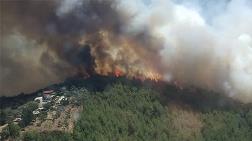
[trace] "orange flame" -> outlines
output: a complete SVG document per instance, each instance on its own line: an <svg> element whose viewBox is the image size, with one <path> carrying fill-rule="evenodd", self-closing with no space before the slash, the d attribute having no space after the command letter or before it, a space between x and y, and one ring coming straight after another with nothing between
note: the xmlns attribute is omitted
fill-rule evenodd
<svg viewBox="0 0 252 141"><path fill-rule="evenodd" d="M85 35L79 39L79 44L83 45L87 43L92 46L91 50L91 54L95 60L95 72L101 75L113 75L116 77L124 76L129 78L133 78L141 80L147 80L158 81L162 79L162 74L158 70L158 68L155 68L156 64L155 60L157 60L152 53L142 49L143 44L139 42L135 41L130 38L119 36L115 36L109 31L105 30L101 30L97 33L91 34L89 36ZM145 57L147 56L153 56L151 57Z"/></svg>
<svg viewBox="0 0 252 141"><path fill-rule="evenodd" d="M123 75L123 73L120 69L116 68L114 74L116 77L119 77Z"/></svg>
<svg viewBox="0 0 252 141"><path fill-rule="evenodd" d="M152 80L157 82L158 81L161 79L161 75L157 74L159 73L156 73L149 71L145 73L144 74L145 78L148 79Z"/></svg>

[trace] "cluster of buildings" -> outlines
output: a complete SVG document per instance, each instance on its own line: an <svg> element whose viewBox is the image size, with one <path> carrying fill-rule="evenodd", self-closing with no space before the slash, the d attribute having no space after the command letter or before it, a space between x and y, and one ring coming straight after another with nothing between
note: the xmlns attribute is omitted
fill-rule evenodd
<svg viewBox="0 0 252 141"><path fill-rule="evenodd" d="M67 97L63 96L58 96L56 92L53 90L46 90L44 91L43 91L41 96L35 98L34 101L38 103L38 108L32 112L34 116L35 115L39 115L41 111L46 111L48 107L45 107L46 104L50 104L50 108L51 106L52 108L57 110L58 111L63 111L61 110L62 108L62 101L67 101L68 99ZM13 121L15 123L19 123L22 119L21 114L17 114L19 115L16 115Z"/></svg>
<svg viewBox="0 0 252 141"><path fill-rule="evenodd" d="M38 109L34 110L33 113L35 115L37 115L41 112L39 111L43 111L45 109L44 106L45 105L49 103L51 103L54 108L58 108L56 107L59 106L63 100L68 100L67 97L63 96L57 96L55 91L53 90L46 90L45 92L44 90L42 96L38 97L37 97L33 100L38 103Z"/></svg>

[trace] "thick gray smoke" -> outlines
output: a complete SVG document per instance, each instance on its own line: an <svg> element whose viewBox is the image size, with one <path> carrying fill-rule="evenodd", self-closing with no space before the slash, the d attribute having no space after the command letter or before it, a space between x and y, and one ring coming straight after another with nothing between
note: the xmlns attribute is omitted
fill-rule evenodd
<svg viewBox="0 0 252 141"><path fill-rule="evenodd" d="M29 92L49 84L61 81L68 77L78 74L88 75L94 72L106 75L118 71L129 76L142 75L149 78L162 79L183 86L195 86L219 92L246 103L252 102L252 17L252 3L248 0L129 0L57 0L45 1L23 0L10 1L4 0L1 4L1 26L3 30L1 30L1 95L12 95L22 92Z"/></svg>
<svg viewBox="0 0 252 141"><path fill-rule="evenodd" d="M231 97L236 98L244 102L252 102L252 17L252 3L248 0L212 1L201 1L197 0L191 1L167 1L163 0L157 1L149 1L149 4L140 3L132 0L131 3L128 1L122 2L121 6L125 8L126 13L130 10L134 18L129 26L129 30L136 30L145 27L151 31L154 36L164 39L163 50L161 51L162 59L162 65L165 71L165 77L167 81L175 81L181 85L197 86L220 92L225 93Z"/></svg>

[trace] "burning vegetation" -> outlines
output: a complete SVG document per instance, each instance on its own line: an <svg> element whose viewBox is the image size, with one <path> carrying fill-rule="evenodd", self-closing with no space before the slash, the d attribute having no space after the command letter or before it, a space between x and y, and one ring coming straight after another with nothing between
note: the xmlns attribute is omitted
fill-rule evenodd
<svg viewBox="0 0 252 141"><path fill-rule="evenodd" d="M122 0L48 0L41 1L27 0L1 0L1 57L0 96L7 96L15 95L22 92L28 93L50 84L61 82L70 77L77 76L86 78L95 74L104 75L125 76L129 78L136 78L142 80L148 79L156 81L160 80L177 85L182 88L191 86L206 89L225 94L244 103L252 102L251 47L251 27L252 21L246 17L252 17L251 4L245 0L241 2L237 0L207 3L201 2L192 2L191 8L186 2L173 0L163 1L137 2L133 1L126 2ZM215 6L219 7L219 15L214 15L210 12L216 11Z"/></svg>
<svg viewBox="0 0 252 141"><path fill-rule="evenodd" d="M0 140L49 141L65 140L70 141L77 140L170 140L221 141L225 140L236 141L252 141L252 111L251 107L252 97L252 19L252 3L248 0L124 0L0 0L0 135Z"/></svg>

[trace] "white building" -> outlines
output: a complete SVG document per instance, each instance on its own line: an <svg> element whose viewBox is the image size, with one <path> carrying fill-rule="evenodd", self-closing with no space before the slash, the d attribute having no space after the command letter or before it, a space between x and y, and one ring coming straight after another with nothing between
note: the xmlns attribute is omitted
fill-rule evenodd
<svg viewBox="0 0 252 141"><path fill-rule="evenodd" d="M41 112L38 110L34 110L33 113L35 115L37 115Z"/></svg>
<svg viewBox="0 0 252 141"><path fill-rule="evenodd" d="M66 99L65 96L60 96L56 102L56 104L60 104L62 100L65 100Z"/></svg>
<svg viewBox="0 0 252 141"><path fill-rule="evenodd" d="M38 102L38 107L41 108L43 107L43 97L37 97L33 100L36 102Z"/></svg>

